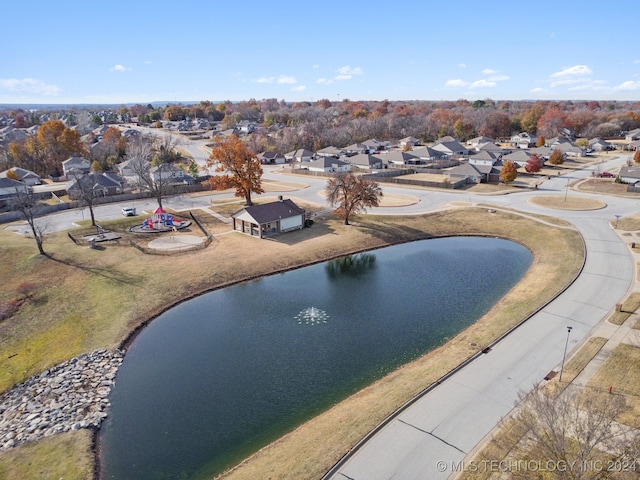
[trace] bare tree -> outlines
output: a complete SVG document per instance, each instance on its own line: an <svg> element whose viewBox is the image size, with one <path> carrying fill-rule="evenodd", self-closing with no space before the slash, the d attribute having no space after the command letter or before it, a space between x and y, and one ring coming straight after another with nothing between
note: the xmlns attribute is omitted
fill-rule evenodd
<svg viewBox="0 0 640 480"><path fill-rule="evenodd" d="M98 174L91 173L89 174L74 174L74 183L69 188L74 194L81 204L87 206L89 209L91 220L91 225L96 226L94 211L95 200L97 196L97 192L100 187L98 180Z"/></svg>
<svg viewBox="0 0 640 480"><path fill-rule="evenodd" d="M587 479L622 478L615 474L625 473L624 465L632 466L640 451L640 430L618 423L614 420L626 409L624 396L599 392L587 392L576 387L568 387L559 397L553 398L538 385L528 394L520 394L520 407L513 417L510 431L522 436L516 439L506 436L499 440L510 452L505 464L517 467L509 470L510 478L540 478L540 472L553 470L553 478L580 480Z"/></svg>
<svg viewBox="0 0 640 480"><path fill-rule="evenodd" d="M13 208L21 213L23 217L27 222L30 228L40 254L46 256L43 246L47 225L45 222L35 220L42 212L43 206L28 187L24 185L24 188L18 187L15 188L16 196L13 204Z"/></svg>
<svg viewBox="0 0 640 480"><path fill-rule="evenodd" d="M130 162L129 165L135 176L138 188L142 191L150 191L156 199L159 207L162 208L162 198L168 194L173 180L167 163L161 163L153 169L151 162L153 151L152 144L147 140L144 139L127 145L127 156Z"/></svg>

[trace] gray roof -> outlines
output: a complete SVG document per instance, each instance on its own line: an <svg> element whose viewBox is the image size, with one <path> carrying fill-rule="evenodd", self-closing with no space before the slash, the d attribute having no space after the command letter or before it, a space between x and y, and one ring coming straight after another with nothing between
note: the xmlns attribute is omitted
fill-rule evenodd
<svg viewBox="0 0 640 480"><path fill-rule="evenodd" d="M337 167L343 166L348 164L347 162L331 157L323 156L315 160L313 160L307 165L311 168L330 168L334 166Z"/></svg>
<svg viewBox="0 0 640 480"><path fill-rule="evenodd" d="M236 217L245 212L248 214L261 225L267 223L275 221L283 218L287 218L299 215L304 214L304 209L300 208L291 199L286 199L282 200L260 205L248 206L232 215Z"/></svg>

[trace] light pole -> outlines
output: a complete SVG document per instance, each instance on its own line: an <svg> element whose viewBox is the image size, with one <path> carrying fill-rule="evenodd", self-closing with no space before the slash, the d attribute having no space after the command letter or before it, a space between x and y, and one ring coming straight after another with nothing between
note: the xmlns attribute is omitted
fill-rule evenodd
<svg viewBox="0 0 640 480"><path fill-rule="evenodd" d="M565 361L567 350L569 338L569 335L573 327L569 326L567 326L567 335L563 356L559 378L559 382L561 382Z"/></svg>
<svg viewBox="0 0 640 480"><path fill-rule="evenodd" d="M567 181L565 191L565 195L564 202L568 201L567 200L568 189L569 185L570 179L567 179Z"/></svg>
<svg viewBox="0 0 640 480"><path fill-rule="evenodd" d="M614 215L616 219L615 225L614 228L617 229L618 227L618 223L619 217L620 219L622 215L617 214L615 215Z"/></svg>

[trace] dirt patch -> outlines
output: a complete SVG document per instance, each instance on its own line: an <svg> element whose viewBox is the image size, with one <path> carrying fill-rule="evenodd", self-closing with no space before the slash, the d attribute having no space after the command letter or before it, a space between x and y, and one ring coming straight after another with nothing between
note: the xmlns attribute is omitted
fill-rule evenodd
<svg viewBox="0 0 640 480"><path fill-rule="evenodd" d="M581 197L573 195L569 195L565 196L547 196L531 197L528 201L539 206L555 209L564 210L594 210L606 207L606 203L596 199L587 197Z"/></svg>
<svg viewBox="0 0 640 480"><path fill-rule="evenodd" d="M380 202L380 207L395 207L406 206L416 204L421 200L417 197L409 195L391 194L384 194Z"/></svg>

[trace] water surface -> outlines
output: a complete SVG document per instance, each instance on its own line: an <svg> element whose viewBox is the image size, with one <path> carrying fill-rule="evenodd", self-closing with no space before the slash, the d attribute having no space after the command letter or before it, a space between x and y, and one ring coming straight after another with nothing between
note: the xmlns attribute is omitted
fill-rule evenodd
<svg viewBox="0 0 640 480"><path fill-rule="evenodd" d="M210 478L319 412L441 343L478 319L519 280L531 264L532 254L521 245L498 238L457 237L414 242L351 256L211 292L172 308L152 322L133 342L120 369L111 395L112 409L101 431L103 478L122 480Z"/></svg>

